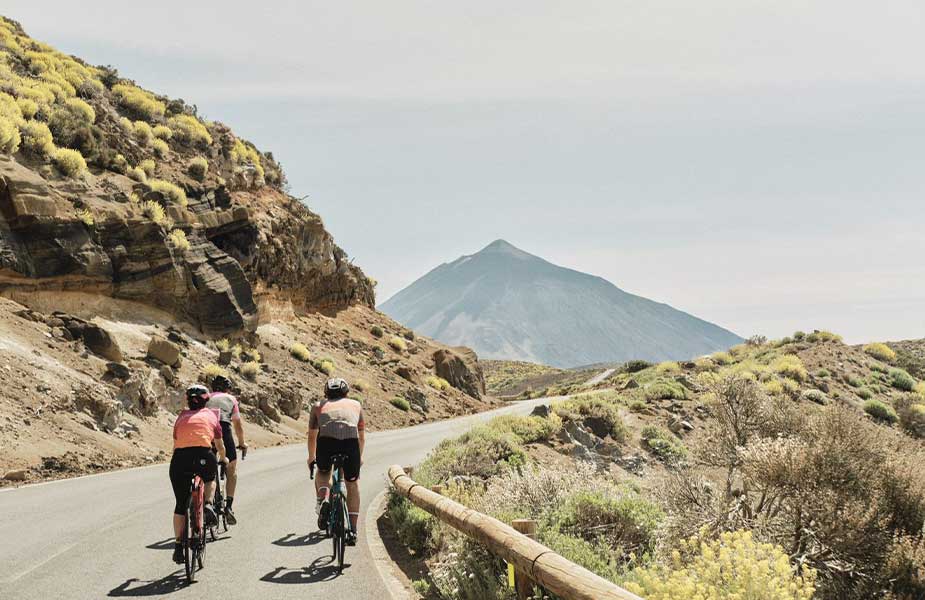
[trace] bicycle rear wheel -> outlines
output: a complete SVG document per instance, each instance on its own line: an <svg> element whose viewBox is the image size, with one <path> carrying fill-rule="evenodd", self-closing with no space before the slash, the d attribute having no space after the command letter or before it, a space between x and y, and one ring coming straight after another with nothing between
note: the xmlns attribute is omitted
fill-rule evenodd
<svg viewBox="0 0 925 600"><path fill-rule="evenodd" d="M334 541L335 558L337 563L337 568L339 573L343 571L345 554L346 540L346 535L350 525L348 511L345 498L341 495L338 499L338 506L336 507L337 517L337 523Z"/></svg>
<svg viewBox="0 0 925 600"><path fill-rule="evenodd" d="M185 529L182 540L184 552L184 565L187 582L191 584L195 582L196 561L194 546L195 543L190 534L192 530L193 520L191 507L187 508L187 520Z"/></svg>

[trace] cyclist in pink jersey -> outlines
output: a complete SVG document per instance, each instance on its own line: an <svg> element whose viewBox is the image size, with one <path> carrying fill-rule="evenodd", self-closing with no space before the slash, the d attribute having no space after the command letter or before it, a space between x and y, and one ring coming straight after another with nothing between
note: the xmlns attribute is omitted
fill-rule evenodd
<svg viewBox="0 0 925 600"><path fill-rule="evenodd" d="M219 460L225 463L226 459L218 411L205 407L210 395L208 388L201 385L194 385L185 390L189 409L181 411L173 428L174 450L170 465L169 474L175 497L175 508L173 518L175 545L173 556L175 562L180 563L184 561L181 539L185 525L185 515L190 496L191 479L197 474L205 484L204 496L206 500L204 511L207 526L214 525L216 517L211 501L215 494L216 457L212 450L213 441L217 441L216 445Z"/></svg>

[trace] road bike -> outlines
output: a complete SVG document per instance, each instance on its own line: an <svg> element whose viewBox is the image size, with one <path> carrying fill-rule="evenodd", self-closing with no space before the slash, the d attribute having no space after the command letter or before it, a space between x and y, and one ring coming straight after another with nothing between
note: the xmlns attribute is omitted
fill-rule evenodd
<svg viewBox="0 0 925 600"><path fill-rule="evenodd" d="M351 528L346 498L346 485L343 478L342 467L348 459L348 455L338 454L331 457L333 469L332 483L328 499L329 505L328 522L325 529L327 537L332 539L334 556L339 574L343 572L344 558L347 536ZM314 464L311 465L311 478L314 479Z"/></svg>
<svg viewBox="0 0 925 600"><path fill-rule="evenodd" d="M194 583L196 576L196 570L204 568L204 556L206 545L206 531L204 525L204 484L200 476L196 475L192 478L190 498L187 505L185 526L181 541L183 548L185 572L188 583Z"/></svg>

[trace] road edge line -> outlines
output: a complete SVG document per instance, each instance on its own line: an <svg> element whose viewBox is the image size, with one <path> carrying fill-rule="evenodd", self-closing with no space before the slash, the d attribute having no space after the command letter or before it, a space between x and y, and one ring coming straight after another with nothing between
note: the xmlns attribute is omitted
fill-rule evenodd
<svg viewBox="0 0 925 600"><path fill-rule="evenodd" d="M384 543L379 534L377 523L379 516L385 512L389 490L386 488L375 497L368 507L365 517L365 529L367 544L375 568L389 595L392 600L411 600L415 598L396 575L396 567L390 557Z"/></svg>

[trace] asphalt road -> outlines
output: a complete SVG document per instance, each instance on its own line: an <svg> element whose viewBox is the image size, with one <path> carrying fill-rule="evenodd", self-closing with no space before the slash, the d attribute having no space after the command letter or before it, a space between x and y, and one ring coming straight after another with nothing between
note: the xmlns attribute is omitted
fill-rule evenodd
<svg viewBox="0 0 925 600"><path fill-rule="evenodd" d="M186 586L183 571L171 562L172 540L171 517L173 502L166 464L0 491L0 598L13 600L52 599L85 600L112 597L149 597L235 599L335 598L388 600L363 533L356 548L348 548L345 572L339 576L329 564L332 544L316 535L313 492L308 476L304 444L253 451L241 465L235 508L239 524L207 548L206 565L193 586ZM525 414L545 399L513 404L489 413L369 435L361 485L363 517L370 503L386 486L385 472L391 464L416 464L441 440L459 434L478 421L503 413Z"/></svg>

